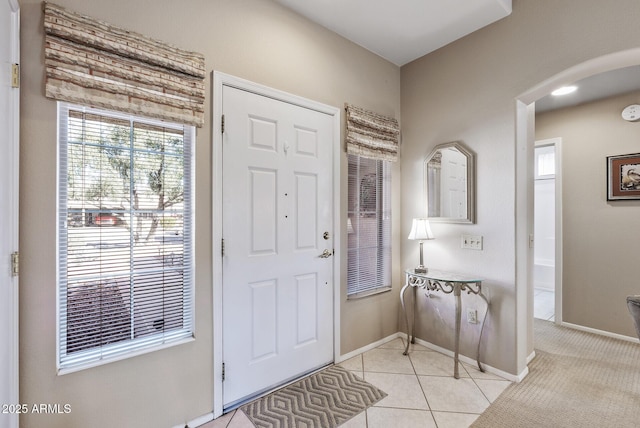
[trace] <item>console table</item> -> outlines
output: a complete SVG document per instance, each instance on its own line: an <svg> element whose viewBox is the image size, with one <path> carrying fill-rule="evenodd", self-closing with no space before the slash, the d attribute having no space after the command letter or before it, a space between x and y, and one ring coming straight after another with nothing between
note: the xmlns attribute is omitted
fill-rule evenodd
<svg viewBox="0 0 640 428"><path fill-rule="evenodd" d="M440 291L446 294L453 294L455 298L455 339L454 362L454 377L459 380L459 346L461 319L461 295L463 292L480 296L487 303L487 308L481 322L481 328L478 342L476 358L477 364L480 371L485 372L480 364L479 355L483 329L486 316L489 310L489 303L486 297L482 292L482 280L477 278L438 270L430 269L425 273L415 273L413 269L405 270L405 284L400 293L400 298L408 329L407 334L407 344L403 355L408 355L409 343L415 343L416 294L416 289L419 288L431 291ZM404 294L409 287L413 290L413 316L410 324L406 308Z"/></svg>

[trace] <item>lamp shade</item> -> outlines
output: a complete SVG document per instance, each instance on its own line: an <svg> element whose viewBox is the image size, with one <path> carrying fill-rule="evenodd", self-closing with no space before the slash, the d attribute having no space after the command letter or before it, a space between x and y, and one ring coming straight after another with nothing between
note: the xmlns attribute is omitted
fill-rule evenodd
<svg viewBox="0 0 640 428"><path fill-rule="evenodd" d="M407 239L416 240L428 240L435 239L429 223L428 219L420 218L414 218L413 221L411 231Z"/></svg>

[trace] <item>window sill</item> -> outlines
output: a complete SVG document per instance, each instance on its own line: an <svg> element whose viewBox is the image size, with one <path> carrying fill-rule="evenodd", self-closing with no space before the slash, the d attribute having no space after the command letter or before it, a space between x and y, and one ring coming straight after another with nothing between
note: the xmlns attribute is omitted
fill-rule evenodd
<svg viewBox="0 0 640 428"><path fill-rule="evenodd" d="M389 292L393 289L390 285L386 287L381 287L374 290L373 290L357 293L352 294L347 296L347 300L355 300L372 296Z"/></svg>
<svg viewBox="0 0 640 428"><path fill-rule="evenodd" d="M151 346L116 356L92 361L87 363L79 364L69 367L59 368L57 374L60 376L84 370L114 362L123 360L161 350L180 345L195 341L195 337L192 336L187 338L182 339L163 344Z"/></svg>

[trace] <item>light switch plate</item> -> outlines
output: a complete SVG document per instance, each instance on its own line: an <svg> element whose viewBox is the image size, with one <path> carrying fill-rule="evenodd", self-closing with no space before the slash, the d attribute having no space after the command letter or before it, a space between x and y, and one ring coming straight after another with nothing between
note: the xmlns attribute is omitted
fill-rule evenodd
<svg viewBox="0 0 640 428"><path fill-rule="evenodd" d="M483 250L483 236L477 235L462 235L461 240L461 248L466 249L479 250Z"/></svg>

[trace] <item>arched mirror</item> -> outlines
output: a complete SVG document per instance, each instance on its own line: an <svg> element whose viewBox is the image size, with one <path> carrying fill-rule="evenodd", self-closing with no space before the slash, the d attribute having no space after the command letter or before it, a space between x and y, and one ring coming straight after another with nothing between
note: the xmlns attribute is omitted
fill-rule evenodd
<svg viewBox="0 0 640 428"><path fill-rule="evenodd" d="M425 199L427 203L427 215L430 221L454 223L475 223L475 155L459 142L452 142L436 146L429 156L425 159L424 166L425 188Z"/></svg>

